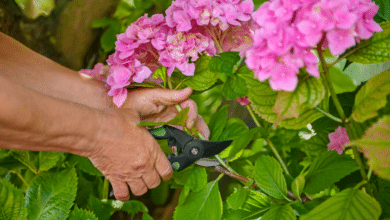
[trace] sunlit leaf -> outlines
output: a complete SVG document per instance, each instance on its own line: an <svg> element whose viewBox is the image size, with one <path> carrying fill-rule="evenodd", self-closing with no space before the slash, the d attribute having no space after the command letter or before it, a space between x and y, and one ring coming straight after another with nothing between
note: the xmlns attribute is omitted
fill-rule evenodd
<svg viewBox="0 0 390 220"><path fill-rule="evenodd" d="M209 68L211 72L220 73L224 73L230 76L233 76L233 68L236 63L240 60L240 55L239 57L238 52L226 52L218 54L211 59L209 64Z"/></svg>
<svg viewBox="0 0 390 220"><path fill-rule="evenodd" d="M275 124L277 124L285 119L292 118L299 118L300 114L318 105L323 99L325 94L325 90L321 80L313 77L311 77L308 79L303 81L301 80L298 85L296 89L292 92L280 91L277 96L275 104L273 110L276 114Z"/></svg>
<svg viewBox="0 0 390 220"><path fill-rule="evenodd" d="M62 154L63 153L45 151L41 151L40 153L39 151L39 172L46 171L50 169L54 166L56 165Z"/></svg>
<svg viewBox="0 0 390 220"><path fill-rule="evenodd" d="M383 32L378 33L374 33L373 37L367 40L363 40L353 48L349 49L346 53L349 53L349 51L355 51L351 55L347 56L348 60L353 62L365 64L371 64L376 63L385 62L390 60L390 22L384 22L380 24L383 30Z"/></svg>
<svg viewBox="0 0 390 220"><path fill-rule="evenodd" d="M352 114L352 118L357 122L363 122L374 117L378 115L377 111L385 106L387 102L387 95L390 94L390 71L386 71L372 78L360 89L355 98L354 110Z"/></svg>
<svg viewBox="0 0 390 220"><path fill-rule="evenodd" d="M247 189L248 193L244 202L237 210L232 209L228 209L227 212L224 212L222 220L256 220L260 218L265 212L269 210L271 202L271 198L267 196L258 192Z"/></svg>
<svg viewBox="0 0 390 220"><path fill-rule="evenodd" d="M27 216L27 211L25 207L24 206L24 196L21 190L20 190L10 183L8 180L4 179L0 179L0 219L5 220L12 220L16 219L25 220Z"/></svg>
<svg viewBox="0 0 390 220"><path fill-rule="evenodd" d="M376 174L385 179L390 180L390 164L389 160L390 156L390 116L386 115L371 126L365 133L361 139L350 142L347 146L356 146L360 147L363 151L364 155L368 158L368 162Z"/></svg>
<svg viewBox="0 0 390 220"><path fill-rule="evenodd" d="M77 185L77 177L75 169L70 169L59 172L44 172L39 174L33 181L27 189L26 196L26 201L25 205L28 211L28 219L31 220L62 219L66 219L69 213L76 195Z"/></svg>
<svg viewBox="0 0 390 220"><path fill-rule="evenodd" d="M76 206L75 206L74 210L70 213L69 220L85 220L87 219L92 220L96 220L98 219L91 211L80 209Z"/></svg>
<svg viewBox="0 0 390 220"><path fill-rule="evenodd" d="M176 220L205 220L203 219L212 220L220 220L222 216L222 201L218 186L218 181L212 181L207 184L201 191L197 192L191 192L188 196L187 200L181 205L176 207L173 218Z"/></svg>
<svg viewBox="0 0 390 220"><path fill-rule="evenodd" d="M376 200L358 189L349 188L338 193L324 202L320 205L315 208L307 214L301 217L301 220L330 220L328 219L337 220L378 220L381 213L381 209L380 206Z"/></svg>
<svg viewBox="0 0 390 220"><path fill-rule="evenodd" d="M30 19L35 19L39 17L41 15L45 16L49 16L54 8L55 6L55 1L53 0L15 0L15 1L26 17Z"/></svg>

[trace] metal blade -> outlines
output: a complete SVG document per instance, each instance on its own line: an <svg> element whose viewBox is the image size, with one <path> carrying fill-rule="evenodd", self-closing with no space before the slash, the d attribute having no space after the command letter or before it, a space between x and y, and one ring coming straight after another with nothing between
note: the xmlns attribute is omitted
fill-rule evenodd
<svg viewBox="0 0 390 220"><path fill-rule="evenodd" d="M194 162L200 166L207 167L211 167L221 165L219 161L216 159L200 158L202 159L196 160L198 161ZM222 158L226 163L227 159L228 158Z"/></svg>

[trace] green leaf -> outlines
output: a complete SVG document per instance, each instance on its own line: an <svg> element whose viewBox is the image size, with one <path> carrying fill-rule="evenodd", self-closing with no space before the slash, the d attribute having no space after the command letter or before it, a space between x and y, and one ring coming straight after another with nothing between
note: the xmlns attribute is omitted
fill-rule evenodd
<svg viewBox="0 0 390 220"><path fill-rule="evenodd" d="M76 167L84 172L94 176L103 176L103 175L92 163L87 157L83 157L76 155L70 155L70 157L69 162L72 164L76 164Z"/></svg>
<svg viewBox="0 0 390 220"><path fill-rule="evenodd" d="M228 155L229 158L233 157L246 147L248 146L248 145L252 140L254 136L261 128L259 128L257 127L245 132L241 136L236 139L234 139L231 145L231 148Z"/></svg>
<svg viewBox="0 0 390 220"><path fill-rule="evenodd" d="M390 22L384 22L380 24L384 32L378 33L374 33L373 37L367 40L363 40L353 48L349 49L346 53L351 53L349 52L354 51L351 55L345 57L350 61L363 64L371 64L376 63L385 62L390 60L390 45L389 47L390 39Z"/></svg>
<svg viewBox="0 0 390 220"><path fill-rule="evenodd" d="M308 109L311 109L316 106L321 102L325 95L325 89L320 79L311 77L306 80L302 81L301 79L295 90L292 92L281 91L279 92L273 109L276 114L275 124L279 124L282 120L290 118L298 118L300 115L302 113Z"/></svg>
<svg viewBox="0 0 390 220"><path fill-rule="evenodd" d="M237 148L237 144L241 146L239 142L237 142L238 140L243 138L242 136L246 134L248 132L248 128L244 121L240 119L236 118L230 118L227 122L226 126L218 140L222 141L227 140L233 140L233 143L219 154L220 158L232 157L237 154L240 150L237 151L238 152L233 152L231 155L232 150L236 151L236 150L232 148ZM248 137L250 138L250 140L246 139L243 141L248 141L248 143L251 141L252 137ZM247 144L243 143L246 147Z"/></svg>
<svg viewBox="0 0 390 220"><path fill-rule="evenodd" d="M60 158L63 153L53 152L46 151L43 151L39 152L39 172L46 171L50 169L56 165Z"/></svg>
<svg viewBox="0 0 390 220"><path fill-rule="evenodd" d="M225 105L222 107L211 117L209 125L210 133L210 140L216 141L219 140L220 136L221 136L223 131L226 126L228 119L228 109L229 105Z"/></svg>
<svg viewBox="0 0 390 220"><path fill-rule="evenodd" d="M272 205L269 211L264 214L261 219L262 220L277 220L275 219L282 220L295 220L296 218L294 211L289 205Z"/></svg>
<svg viewBox="0 0 390 220"><path fill-rule="evenodd" d="M332 66L332 67L329 68L329 72L336 94L347 92L351 92L355 91L357 87L353 82L351 78L343 73L340 69L337 68Z"/></svg>
<svg viewBox="0 0 390 220"><path fill-rule="evenodd" d="M24 206L24 196L21 190L20 190L13 185L7 180L1 178L0 181L0 219L2 220L27 219L27 212L25 207Z"/></svg>
<svg viewBox="0 0 390 220"><path fill-rule="evenodd" d="M55 6L55 1L53 0L42 0L38 1L34 0L15 0L15 1L26 17L30 19L35 19L39 17L41 15L45 16L49 16Z"/></svg>
<svg viewBox="0 0 390 220"><path fill-rule="evenodd" d="M184 203L186 200L191 190L187 187L185 185L181 192L179 198L178 203L179 207L180 205L184 204Z"/></svg>
<svg viewBox="0 0 390 220"><path fill-rule="evenodd" d="M234 76L229 76L226 82L224 83L223 92L225 99L229 100L231 99L235 99L246 96L248 91L245 80L243 78L233 75Z"/></svg>
<svg viewBox="0 0 390 220"><path fill-rule="evenodd" d="M96 198L95 196L91 196L89 199L89 204L91 209L96 216L99 220L109 220L113 211L113 209L111 205L102 203L100 199Z"/></svg>
<svg viewBox="0 0 390 220"><path fill-rule="evenodd" d="M26 194L26 201L25 205L28 211L28 219L30 220L37 219L35 220L58 219L66 219L73 204L73 202L76 196L77 186L77 177L75 169L71 169L58 172L47 172L41 173L35 178L27 189Z"/></svg>
<svg viewBox="0 0 390 220"><path fill-rule="evenodd" d="M0 149L0 159L2 159L7 157L13 152L11 150L5 149Z"/></svg>
<svg viewBox="0 0 390 220"><path fill-rule="evenodd" d="M386 218L390 218L390 197L387 195L390 195L390 181L385 180L383 179L379 179L378 177L378 193L376 197L381 206L382 210L382 212L381 219Z"/></svg>
<svg viewBox="0 0 390 220"><path fill-rule="evenodd" d="M124 202L117 200L102 200L102 203L105 204L111 205L111 206L114 210L115 211L121 210L126 212L132 216L133 218L135 214L139 212L144 212L142 213L148 212L148 210L146 206L141 202L136 200L131 200Z"/></svg>
<svg viewBox="0 0 390 220"><path fill-rule="evenodd" d="M243 134L249 130L245 122L238 118L229 118L227 121L226 127L224 129L221 135L218 140L222 141L227 140L231 140L234 138L242 136L242 134Z"/></svg>
<svg viewBox="0 0 390 220"><path fill-rule="evenodd" d="M224 211L223 220L256 220L260 218L266 211L268 211L271 203L271 199L265 195L258 192L246 189L248 192L249 190L247 197L246 195L246 199L239 209L236 210L232 209L228 209L226 213Z"/></svg>
<svg viewBox="0 0 390 220"><path fill-rule="evenodd" d="M230 76L233 76L233 68L237 63L240 59L239 53L237 52L225 52L219 54L215 56L211 59L209 64L209 68L211 72L220 73L224 73Z"/></svg>
<svg viewBox="0 0 390 220"><path fill-rule="evenodd" d="M136 126L147 126L152 127L164 125L179 125L185 127L187 119L187 115L189 111L189 106L178 113L174 118L167 122L156 122L142 121Z"/></svg>
<svg viewBox="0 0 390 220"><path fill-rule="evenodd" d="M108 53L114 50L115 48L115 43L117 39L116 35L120 34L121 32L121 26L119 22L114 22L116 23L112 23L107 30L105 30L100 40L100 43L101 47L105 53Z"/></svg>
<svg viewBox="0 0 390 220"><path fill-rule="evenodd" d="M250 74L244 74L238 75L246 80L248 89L248 95L249 99L252 103L251 105L253 109L260 117L269 122L274 123L276 119L276 114L273 109L277 99L278 93L277 91L273 91L267 82L261 82L257 79L254 79L253 72ZM306 127L310 123L324 116L322 113L314 109L305 108L301 110L298 118L290 118L283 120L280 124L280 126L289 129L300 129Z"/></svg>
<svg viewBox="0 0 390 220"><path fill-rule="evenodd" d="M12 156L23 164L35 173L39 172L37 170L37 169L34 164L30 159L30 152L28 151L12 151Z"/></svg>
<svg viewBox="0 0 390 220"><path fill-rule="evenodd" d="M153 220L153 218L147 213L143 213L142 220Z"/></svg>
<svg viewBox="0 0 390 220"><path fill-rule="evenodd" d="M210 71L209 68L210 57L206 55L202 56L196 60L195 65L195 69L194 76L186 78L184 84L188 86L197 91L203 91L209 88L215 84L218 78L218 74L219 73Z"/></svg>
<svg viewBox="0 0 390 220"><path fill-rule="evenodd" d="M226 201L230 206L233 210L237 210L238 209L245 203L246 199L250 192L251 191L243 187L239 187L236 191L229 196Z"/></svg>
<svg viewBox="0 0 390 220"><path fill-rule="evenodd" d="M195 166L192 170L192 171L188 178L185 186L189 188L191 190L195 192L199 192L201 190L206 186L207 182L207 174L206 169L198 166Z"/></svg>
<svg viewBox="0 0 390 220"><path fill-rule="evenodd" d="M376 200L358 189L348 188L330 198L314 209L307 214L301 217L302 220L330 220L328 219L337 220L378 220L381 212L380 206Z"/></svg>
<svg viewBox="0 0 390 220"><path fill-rule="evenodd" d="M390 180L390 165L389 161L390 153L390 115L385 115L385 116L372 125L365 133L361 139L350 142L347 146L358 146L362 149L364 154L368 159L368 163L377 175L385 179Z"/></svg>
<svg viewBox="0 0 390 220"><path fill-rule="evenodd" d="M191 174L192 170L195 166L194 164L190 166L179 172L173 172L173 179L175 183L179 185L183 185L183 187L186 183L190 174Z"/></svg>
<svg viewBox="0 0 390 220"><path fill-rule="evenodd" d="M374 117L378 115L377 111L385 106L387 102L387 95L390 94L390 71L386 71L372 78L360 89L355 98L354 110L352 114L352 118L357 122L363 122Z"/></svg>
<svg viewBox="0 0 390 220"><path fill-rule="evenodd" d="M309 162L310 161L313 161L321 154L327 151L327 145L329 142L328 133L326 132L319 132L308 140L304 141L301 150L305 152L308 157Z"/></svg>
<svg viewBox="0 0 390 220"><path fill-rule="evenodd" d="M157 79L162 79L164 83L164 85L166 84L167 80L167 67L161 65L157 70L153 73L152 78Z"/></svg>
<svg viewBox="0 0 390 220"><path fill-rule="evenodd" d="M264 192L273 197L279 199L285 199L287 194L287 187L286 182L283 175L283 171L279 164L277 160L269 156L263 155L258 158L255 164L254 177L257 184Z"/></svg>
<svg viewBox="0 0 390 220"><path fill-rule="evenodd" d="M329 187L333 184L349 174L359 169L355 161L348 155L338 155L336 151L327 151L316 158L312 164L307 172L306 177L306 183L303 191L312 194L317 193L324 189Z"/></svg>
<svg viewBox="0 0 390 220"><path fill-rule="evenodd" d="M101 19L97 19L93 20L91 24L91 28L102 28L107 27L113 25L113 23L117 23L117 20L116 19L108 18L103 18Z"/></svg>
<svg viewBox="0 0 390 220"><path fill-rule="evenodd" d="M88 219L93 220L97 220L98 218L91 212L86 210L80 209L76 205L74 209L70 214L69 216L69 220L84 220Z"/></svg>
<svg viewBox="0 0 390 220"><path fill-rule="evenodd" d="M158 206L161 205L161 206L165 204L169 198L170 192L170 188L168 182L161 182L160 185L153 189L150 189L150 196L153 203L153 204Z"/></svg>
<svg viewBox="0 0 390 220"><path fill-rule="evenodd" d="M297 200L295 202L291 203L290 202L291 206L297 214L299 216L305 215L306 214L312 210L323 202L324 198L319 198L321 199L315 199L308 202L302 203L301 201Z"/></svg>
<svg viewBox="0 0 390 220"><path fill-rule="evenodd" d="M201 191L197 192L191 192L188 197L184 204L176 207L174 214L174 220L202 220L206 219L211 220L220 220L222 216L222 201L220 193L218 187L218 181L214 181L210 182Z"/></svg>
<svg viewBox="0 0 390 220"><path fill-rule="evenodd" d="M291 188L295 196L297 196L301 201L301 194L303 191L305 184L305 177L304 175L300 175L294 179L292 183Z"/></svg>

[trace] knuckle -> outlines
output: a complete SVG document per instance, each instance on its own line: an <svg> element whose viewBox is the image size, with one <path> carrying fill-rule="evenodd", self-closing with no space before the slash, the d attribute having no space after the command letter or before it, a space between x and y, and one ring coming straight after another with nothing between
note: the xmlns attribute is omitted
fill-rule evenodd
<svg viewBox="0 0 390 220"><path fill-rule="evenodd" d="M142 188L133 192L134 195L137 196L141 196L147 192L147 188L145 187L143 188Z"/></svg>

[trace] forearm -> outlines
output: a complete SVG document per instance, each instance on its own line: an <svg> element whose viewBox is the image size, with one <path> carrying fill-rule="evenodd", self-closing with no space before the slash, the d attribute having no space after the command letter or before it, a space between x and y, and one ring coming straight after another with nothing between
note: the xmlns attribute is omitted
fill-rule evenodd
<svg viewBox="0 0 390 220"><path fill-rule="evenodd" d="M99 110L82 105L50 97L39 93L14 83L0 76L0 147L9 149L39 151L50 151L65 152L83 155L86 151L90 150L88 143L92 143L99 130Z"/></svg>
<svg viewBox="0 0 390 220"><path fill-rule="evenodd" d="M15 40L0 32L0 74L13 82L24 86L40 93L50 96L97 108L103 108L112 107L112 101L107 95L107 91L102 83L94 79L88 79L82 76L77 72L64 67L39 54L34 52Z"/></svg>

